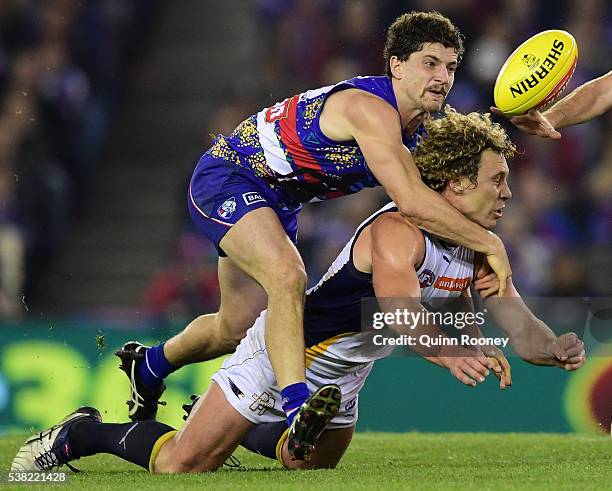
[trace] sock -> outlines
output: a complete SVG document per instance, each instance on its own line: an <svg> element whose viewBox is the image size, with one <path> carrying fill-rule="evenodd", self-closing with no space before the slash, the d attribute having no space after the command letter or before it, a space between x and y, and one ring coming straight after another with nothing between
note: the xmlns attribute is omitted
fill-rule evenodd
<svg viewBox="0 0 612 491"><path fill-rule="evenodd" d="M281 390L282 407L287 417L287 423L290 427L300 407L308 398L309 392L306 383L300 382L288 386Z"/></svg>
<svg viewBox="0 0 612 491"><path fill-rule="evenodd" d="M163 383L163 379L176 370L177 368L172 365L167 359L164 354L163 348L165 343L160 344L160 345L147 349L145 354L145 358L138 368L141 379L145 385L151 388L159 387Z"/></svg>
<svg viewBox="0 0 612 491"><path fill-rule="evenodd" d="M68 441L71 455L77 458L103 453L111 454L149 470L152 453L160 448L155 449L155 445L162 436L175 431L172 427L153 420L119 424L111 423L102 423L85 420L74 424L68 436Z"/></svg>
<svg viewBox="0 0 612 491"><path fill-rule="evenodd" d="M282 421L275 423L266 423L257 425L252 428L242 440L241 446L251 451L272 459L276 459L276 447L279 439L287 429L286 423Z"/></svg>

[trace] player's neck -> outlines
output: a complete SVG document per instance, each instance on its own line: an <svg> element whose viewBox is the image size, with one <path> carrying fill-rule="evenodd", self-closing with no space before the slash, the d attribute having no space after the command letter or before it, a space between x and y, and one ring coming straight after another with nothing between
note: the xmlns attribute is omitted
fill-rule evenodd
<svg viewBox="0 0 612 491"><path fill-rule="evenodd" d="M403 128L406 133L410 135L414 133L420 125L421 125L425 118L426 112L421 111L412 115L406 116L406 124L404 117L400 111L400 116Z"/></svg>
<svg viewBox="0 0 612 491"><path fill-rule="evenodd" d="M402 128L406 133L410 134L414 133L425 118L426 112L420 107L416 107L414 101L403 94L401 90L397 90L396 86L397 82L396 79L392 79L393 89L395 94L398 110L400 117Z"/></svg>

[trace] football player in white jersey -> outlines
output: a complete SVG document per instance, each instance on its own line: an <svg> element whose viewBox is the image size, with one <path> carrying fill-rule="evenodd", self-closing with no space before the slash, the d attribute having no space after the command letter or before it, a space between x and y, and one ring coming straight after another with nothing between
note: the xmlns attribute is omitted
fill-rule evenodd
<svg viewBox="0 0 612 491"><path fill-rule="evenodd" d="M217 470L239 444L263 454L277 457L288 469L335 468L350 443L356 422L359 392L375 360L389 353L388 347L374 346L371 337L372 331L361 331L360 321L344 324L364 296L375 296L385 311L385 299L393 298L418 311L414 298L429 302L440 296L446 300L466 295L473 277L491 317L506 335L518 356L533 364L558 366L566 370L577 370L585 361L584 345L573 332L557 336L527 308L509 279L503 301L492 295L500 289L486 262L471 250L443 242L408 222L391 203L366 220L317 286L309 291L306 303L305 338L311 346L306 351L308 388L315 391L310 411L317 424L304 427L314 433L315 446L289 454L285 418L279 402L279 391L266 348L264 311L233 354L213 378L213 383L191 411L184 427L179 431L153 420L122 424L102 424L99 412L93 408L80 408L52 428L29 439L13 460L12 471L41 471L82 457L107 452L158 473L200 472ZM431 138L421 140L414 156L425 182L468 218L490 230L494 228L511 196L507 180L509 171L506 157L511 157L515 149L502 128L478 112L463 116L448 108L444 118L426 123ZM483 381L491 369L502 373L502 387L511 383L507 361L497 352L494 359L460 346L448 346L427 353L421 345L414 349L470 386ZM436 325L416 325L416 329L442 336Z"/></svg>
<svg viewBox="0 0 612 491"><path fill-rule="evenodd" d="M183 365L232 353L261 310L267 305L268 314L267 347L283 396L288 425L299 418L309 394L304 378L303 305L307 279L304 264L294 244L297 239L297 215L302 205L314 199L330 199L381 184L403 213L427 230L486 254L492 267L504 281L512 274L502 240L465 218L421 181L409 151L420 132L425 116L440 109L451 87L463 53L463 36L450 20L436 12L411 12L398 17L389 28L384 51L385 77L357 77L335 87L320 88L288 98L247 118L228 136L220 136L197 164L189 188L189 209L196 228L210 239L219 252L219 277L221 304L218 312L197 317L180 333L160 345L149 348L135 342L127 343L118 353L133 390L128 404L132 420L155 419L158 401L164 389L163 379ZM294 434L296 444L305 444Z"/></svg>

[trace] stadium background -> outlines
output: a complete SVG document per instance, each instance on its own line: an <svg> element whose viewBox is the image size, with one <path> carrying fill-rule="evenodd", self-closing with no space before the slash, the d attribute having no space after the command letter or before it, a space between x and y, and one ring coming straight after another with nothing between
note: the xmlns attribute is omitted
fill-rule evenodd
<svg viewBox="0 0 612 491"><path fill-rule="evenodd" d="M381 73L384 29L400 12L437 9L449 16L466 35L466 54L448 101L460 111L486 110L491 102L494 79L506 56L528 36L547 28L564 28L576 36L580 51L578 66L568 90L609 70L612 51L612 15L606 1L450 0L397 1L269 0L227 2L140 0L70 1L2 0L0 8L0 433L48 425L83 402L103 408L106 420L123 420L127 386L111 354L127 337L158 342L177 330L191 317L217 307L216 259L213 248L193 231L185 207L185 190L193 165L211 141L210 133L227 133L246 116L289 95L356 75ZM607 115L589 123L564 130L561 142L549 142L510 131L521 152L511 165L512 202L499 228L511 256L517 287L531 297L612 297L612 115ZM609 314L598 317L596 341L591 344L589 365L574 374L531 367L513 358L515 386L501 394L492 381L472 391L422 360L395 358L378 362L362 396L360 429L404 431L596 431L609 428L612 403L612 359L605 349L611 330ZM352 198L306 206L300 217L300 246L311 280L316 280L360 221L386 199L381 191L365 191ZM203 390L217 361L177 372L167 392L163 418L170 423L180 421L177 409L189 393ZM570 328L580 329L585 319L563 318Z"/></svg>

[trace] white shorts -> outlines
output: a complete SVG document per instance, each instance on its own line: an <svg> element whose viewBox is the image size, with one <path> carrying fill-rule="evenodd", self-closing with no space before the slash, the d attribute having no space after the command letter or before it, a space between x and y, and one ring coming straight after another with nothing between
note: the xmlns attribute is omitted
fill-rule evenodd
<svg viewBox="0 0 612 491"><path fill-rule="evenodd" d="M282 407L280 392L266 349L265 338L265 326L266 312L264 311L249 330L232 356L226 359L219 371L211 377L223 391L228 402L241 414L250 421L257 424L285 421L286 417ZM373 362L354 362L335 357L329 348L335 343L339 344L350 335L336 337L319 344L316 352L307 349L306 381L310 394L325 384L338 384L342 394L341 405L338 413L331 421L328 427L334 429L354 426L358 417L358 394L373 366Z"/></svg>

